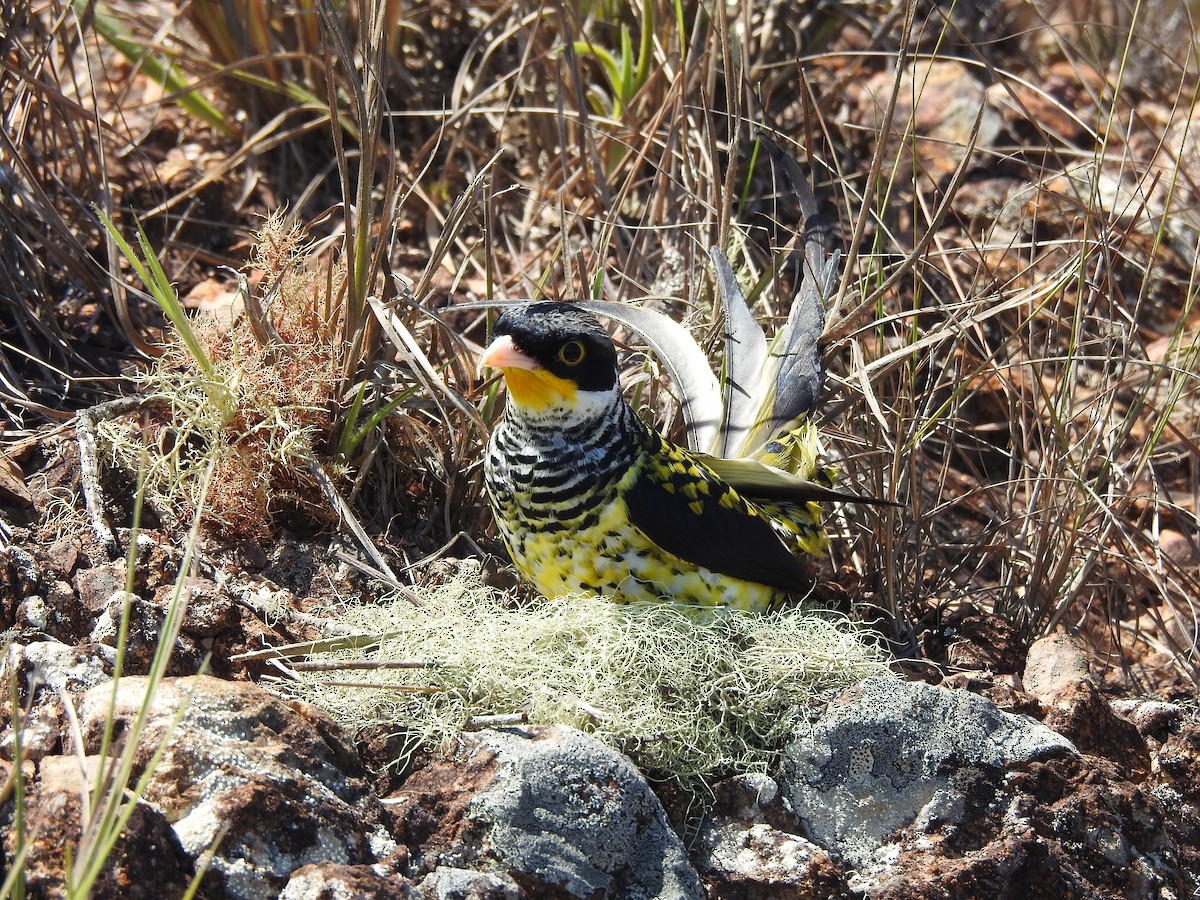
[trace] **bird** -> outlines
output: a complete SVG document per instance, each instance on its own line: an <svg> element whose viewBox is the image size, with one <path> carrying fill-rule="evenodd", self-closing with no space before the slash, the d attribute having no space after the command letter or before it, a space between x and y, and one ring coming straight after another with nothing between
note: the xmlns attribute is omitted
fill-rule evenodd
<svg viewBox="0 0 1200 900"><path fill-rule="evenodd" d="M486 488L499 532L519 573L543 596L594 595L621 603L649 601L762 613L778 607L790 597L805 598L814 594L815 579L809 558L823 552L828 542L821 524L822 500L857 498L832 490L834 470L821 464L819 436L813 423L803 419L763 445L756 459L727 459L675 444L639 418L620 390L615 343L595 315L578 305L559 301L538 301L507 307L494 323L493 338L478 361L480 368L500 369L507 391L505 411L488 439L483 466Z"/></svg>

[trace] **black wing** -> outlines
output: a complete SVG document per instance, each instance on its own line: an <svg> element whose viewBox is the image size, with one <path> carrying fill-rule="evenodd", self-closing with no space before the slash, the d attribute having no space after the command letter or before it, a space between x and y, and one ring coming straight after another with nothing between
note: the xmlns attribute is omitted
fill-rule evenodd
<svg viewBox="0 0 1200 900"><path fill-rule="evenodd" d="M663 443L662 452L651 455L625 497L630 520L657 546L686 561L728 576L800 594L810 593L814 585L813 577L765 518L752 512L741 495L704 465L680 449Z"/></svg>

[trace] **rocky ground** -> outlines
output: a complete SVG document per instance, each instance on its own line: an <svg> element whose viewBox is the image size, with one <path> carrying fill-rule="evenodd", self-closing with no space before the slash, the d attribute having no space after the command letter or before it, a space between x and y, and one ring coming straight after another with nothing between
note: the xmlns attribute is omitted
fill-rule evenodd
<svg viewBox="0 0 1200 900"><path fill-rule="evenodd" d="M1059 634L1022 648L1001 620L967 610L924 637L944 655L938 675L919 681L872 679L829 700L794 732L780 772L724 777L704 803L671 784L651 784L627 758L583 733L563 727L518 726L473 732L396 770L396 737L383 730L351 735L312 705L282 700L256 684L269 665L238 654L313 637L311 613L331 596L370 591L360 577L330 556L327 542L289 539L230 547L209 538L188 588L192 597L167 677L155 694L135 759L135 781L161 744L166 748L110 855L95 897L180 897L203 864L199 896L214 898L417 897L429 898L610 897L1040 897L1185 898L1200 888L1200 724L1194 699L1118 696L1094 676L1079 645ZM126 571L91 537L78 497L78 449L67 433L47 438L21 458L23 488L7 492L3 512L14 539L0 558L0 622L11 637L8 662L21 702L25 817L32 839L25 862L30 897L60 895L66 852L80 837L84 772L94 775L113 689L112 676ZM132 728L147 686L145 675L181 561L178 546L162 531L141 536L125 670L115 697L117 738ZM11 776L15 755L8 699L0 771ZM11 789L3 807L7 861L15 851Z"/></svg>

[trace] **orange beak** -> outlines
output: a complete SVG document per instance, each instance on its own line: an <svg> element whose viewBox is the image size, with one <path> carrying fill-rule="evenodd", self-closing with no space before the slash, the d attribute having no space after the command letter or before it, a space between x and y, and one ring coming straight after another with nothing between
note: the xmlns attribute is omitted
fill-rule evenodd
<svg viewBox="0 0 1200 900"><path fill-rule="evenodd" d="M484 368L536 370L540 368L539 364L531 357L517 349L511 337L506 335L496 338L485 350L478 362L478 370L481 374Z"/></svg>

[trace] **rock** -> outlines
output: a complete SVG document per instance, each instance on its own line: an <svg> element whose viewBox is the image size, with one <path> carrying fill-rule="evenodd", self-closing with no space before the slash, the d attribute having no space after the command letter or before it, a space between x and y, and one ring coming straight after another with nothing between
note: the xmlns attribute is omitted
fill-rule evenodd
<svg viewBox="0 0 1200 900"><path fill-rule="evenodd" d="M50 545L45 554L47 567L50 571L63 578L70 578L73 574L80 561L80 546L76 542L66 539L60 539Z"/></svg>
<svg viewBox="0 0 1200 900"><path fill-rule="evenodd" d="M21 716L21 746L23 758L28 761L36 761L59 751L63 721L61 708L57 702L49 702L35 705ZM15 759L16 751L14 730L8 726L0 735L0 755L9 760Z"/></svg>
<svg viewBox="0 0 1200 900"><path fill-rule="evenodd" d="M24 646L15 646L18 671L23 672L28 687L44 686L55 692L85 690L110 681L116 652L112 648L89 645L74 647L55 641L36 641Z"/></svg>
<svg viewBox="0 0 1200 900"><path fill-rule="evenodd" d="M1039 133L1051 133L1068 142L1073 141L1083 134L1084 128L1077 113L1076 98L1069 95L1078 83L1074 81L1050 77L1040 91L1013 79L1006 79L992 83L987 91L990 100L1006 122L1013 126L1024 124L1033 124L1039 129ZM1064 97L1056 97L1055 93L1062 93Z"/></svg>
<svg viewBox="0 0 1200 900"><path fill-rule="evenodd" d="M369 866L352 866L333 863L319 863L304 866L294 872L283 890L279 895L279 900L411 900L420 896L411 882L399 875L377 873Z"/></svg>
<svg viewBox="0 0 1200 900"><path fill-rule="evenodd" d="M764 775L747 774L730 777L714 786L715 804L692 845L692 856L708 890L709 900L736 900L821 898L845 894L848 889L844 874L828 853L800 834L800 824L783 802L776 781Z"/></svg>
<svg viewBox="0 0 1200 900"><path fill-rule="evenodd" d="M862 870L884 869L895 854L891 836L900 829L931 830L964 822L974 811L996 802L1004 770L1014 764L1075 753L1069 741L1032 719L1001 712L993 703L973 694L883 678L870 678L838 698L815 723L798 728L787 750L780 784L813 841Z"/></svg>
<svg viewBox="0 0 1200 900"><path fill-rule="evenodd" d="M764 823L748 825L726 819L717 819L706 824L697 836L699 867L709 889L709 900L749 900L821 898L845 894L848 890L846 879L837 865L824 850L801 836L777 829Z"/></svg>
<svg viewBox="0 0 1200 900"><path fill-rule="evenodd" d="M194 874L193 864L163 814L145 801L135 804L88 896L102 900L157 900L161 898L182 896ZM62 896L66 877L66 853L69 847L75 867L85 866L88 861L79 848L81 829L78 763L74 759L51 757L41 763L44 769L52 759L59 763L49 767L60 773L68 773L74 766L75 774L62 780L54 778L35 786L27 795L28 853L23 864L29 897ZM15 847L13 830L5 828L4 846L10 860Z"/></svg>
<svg viewBox="0 0 1200 900"><path fill-rule="evenodd" d="M981 612L969 604L964 604L947 615L936 630L925 635L925 651L933 658L956 670L989 672L997 674L1019 673L1026 659L1026 648L1011 625L999 616Z"/></svg>
<svg viewBox="0 0 1200 900"><path fill-rule="evenodd" d="M953 211L967 221L972 221L977 227L990 224L994 226L990 232L994 235L1016 235L1028 230L1030 226L1025 214L1028 204L1036 195L1036 187L1023 179L1001 173L988 173L965 180L960 189L951 200Z"/></svg>
<svg viewBox="0 0 1200 900"><path fill-rule="evenodd" d="M377 800L369 794L357 755L326 714L306 704L282 702L254 685L198 676L161 681L150 703L145 730L138 745L135 778L165 741L165 752L155 768L144 796L166 815L185 851L194 859L220 839L204 883L214 882L227 896L238 898L275 898L296 870L311 863L372 864L396 848L380 826L381 812ZM96 752L108 712L112 688L104 686L89 690L78 707L86 751ZM113 710L119 733L130 734L149 685L145 677L126 677L119 686Z"/></svg>
<svg viewBox="0 0 1200 900"><path fill-rule="evenodd" d="M214 583L206 579L188 578L186 586L188 593L185 619L182 626L182 633L198 638L212 637L228 629L238 621L238 613L232 600ZM174 589L174 585L165 585L156 592L155 601L165 609L169 605Z"/></svg>
<svg viewBox="0 0 1200 900"><path fill-rule="evenodd" d="M440 866L421 882L421 897L425 900L519 900L527 895L523 893L515 880L507 875L486 873L447 866Z"/></svg>
<svg viewBox="0 0 1200 900"><path fill-rule="evenodd" d="M8 663L24 683L28 704L21 717L23 751L27 760L36 760L60 752L63 718L61 695L90 688L110 681L115 654L111 649L90 645L71 647L56 641L34 641L27 645L13 644L9 649ZM0 738L0 754L11 759L15 751L12 727L5 728Z"/></svg>
<svg viewBox="0 0 1200 900"><path fill-rule="evenodd" d="M95 619L89 638L93 642L113 647L117 646L120 634L120 625L126 604L129 608L129 626L125 647L126 671L145 671L154 655L166 617L166 611L133 594L121 590L114 593L106 602Z"/></svg>
<svg viewBox="0 0 1200 900"><path fill-rule="evenodd" d="M1125 777L1143 776L1149 772L1150 760L1145 740L1133 723L1116 714L1094 683L1089 680L1080 682L1058 694L1044 721L1046 725L1073 742L1081 752L1109 760L1121 769Z"/></svg>
<svg viewBox="0 0 1200 900"><path fill-rule="evenodd" d="M124 560L81 570L75 575L75 588L79 596L79 601L85 611L94 616L103 612L114 594L125 591L127 582Z"/></svg>
<svg viewBox="0 0 1200 900"><path fill-rule="evenodd" d="M1113 710L1127 720L1133 723L1142 737L1151 738L1161 744L1168 740L1168 733L1178 726L1183 716L1183 709L1178 704L1150 699L1134 699L1116 700L1111 703Z"/></svg>
<svg viewBox="0 0 1200 900"><path fill-rule="evenodd" d="M465 752L453 763L444 760L417 771L404 782L398 798L407 842L427 871L444 864L508 873L529 896L641 898L698 898L704 896L696 873L687 860L682 844L669 828L661 804L627 758L590 737L567 727L518 728L462 735Z"/></svg>
<svg viewBox="0 0 1200 900"><path fill-rule="evenodd" d="M1043 706L1051 707L1060 695L1091 679L1087 659L1079 642L1066 634L1052 634L1037 640L1031 646L1026 660L1023 682L1026 691L1036 697Z"/></svg>
<svg viewBox="0 0 1200 900"><path fill-rule="evenodd" d="M1200 548L1194 535L1187 534L1171 529L1162 529L1158 537L1159 548L1164 557L1177 566L1181 568L1195 567L1200 565Z"/></svg>
<svg viewBox="0 0 1200 900"><path fill-rule="evenodd" d="M55 755L47 757L40 761L38 768L39 786L41 790L53 792L78 792L88 789L95 784L96 775L101 769L101 758L97 756L89 756L84 759L85 767L81 767L80 760L74 756Z"/></svg>
<svg viewBox="0 0 1200 900"><path fill-rule="evenodd" d="M1109 757L1076 753L1066 738L1028 718L1001 713L982 698L922 685L869 679L833 705L789 746L782 786L813 840L849 864L849 888L879 900L930 896L931 885L944 897L1039 897L1154 898L1191 896L1196 889L1200 816L1195 785L1200 783L1200 729L1189 726L1169 736L1151 765L1134 726L1114 714L1091 681L1069 681L1049 715L1064 714L1084 744L1098 733L1121 736L1096 743Z"/></svg>
<svg viewBox="0 0 1200 900"><path fill-rule="evenodd" d="M903 74L891 128L891 143L894 153L906 155L915 148L918 168L923 178L936 184L950 175L964 158L977 118L979 125L973 152L982 159L981 152L993 147L1003 127L1002 119L982 83L959 61L921 60L909 65ZM862 114L873 123L878 123L892 93L894 76L889 72L881 73L867 81L865 88L867 102L863 104Z"/></svg>
<svg viewBox="0 0 1200 900"><path fill-rule="evenodd" d="M27 594L16 611L16 625L35 633L30 635L39 637L47 635L66 643L74 643L86 629L85 623L90 623L91 617L81 606L73 587L64 580L46 580L44 594Z"/></svg>
<svg viewBox="0 0 1200 900"><path fill-rule="evenodd" d="M1166 822L1166 827L1178 849L1178 863L1183 872L1190 873L1190 881L1179 896L1200 897L1200 724L1193 723L1180 727L1178 733L1169 736L1156 756L1148 792L1165 806L1171 813Z"/></svg>

